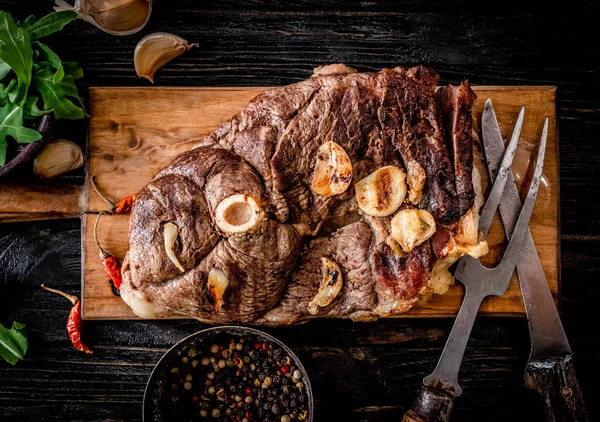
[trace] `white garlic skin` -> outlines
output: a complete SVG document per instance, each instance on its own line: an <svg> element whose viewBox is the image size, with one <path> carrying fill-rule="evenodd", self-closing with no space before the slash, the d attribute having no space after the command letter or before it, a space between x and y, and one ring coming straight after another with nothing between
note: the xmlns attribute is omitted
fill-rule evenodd
<svg viewBox="0 0 600 422"><path fill-rule="evenodd" d="M73 142L62 139L57 139L46 145L34 159L33 170L35 175L43 179L49 179L72 170L82 167L84 163L83 151L81 147Z"/></svg>
<svg viewBox="0 0 600 422"><path fill-rule="evenodd" d="M112 35L121 36L131 35L140 31L147 23L150 17L152 10L152 0L76 0L73 6L72 6L64 0L55 0L55 11L62 11L68 10L76 12L79 18L95 26L103 31Z"/></svg>

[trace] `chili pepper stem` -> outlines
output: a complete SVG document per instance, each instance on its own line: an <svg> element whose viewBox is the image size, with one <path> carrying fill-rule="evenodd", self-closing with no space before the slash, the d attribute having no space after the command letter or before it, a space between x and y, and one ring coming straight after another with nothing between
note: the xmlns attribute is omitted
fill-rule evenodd
<svg viewBox="0 0 600 422"><path fill-rule="evenodd" d="M79 298L73 295L71 295L67 293L60 290L48 287L41 283L41 287L46 290L60 295L66 298L71 301L73 305L75 305L79 302Z"/></svg>
<svg viewBox="0 0 600 422"><path fill-rule="evenodd" d="M90 176L90 181L93 188L98 195L113 211L116 206L116 204L107 198L99 189L94 181L95 175Z"/></svg>
<svg viewBox="0 0 600 422"><path fill-rule="evenodd" d="M103 261L104 260L110 256L112 256L105 251L104 251L100 244L98 240L97 234L97 230L98 224L100 217L105 213L99 213L95 222L93 234L94 234L94 239L99 252L100 257Z"/></svg>

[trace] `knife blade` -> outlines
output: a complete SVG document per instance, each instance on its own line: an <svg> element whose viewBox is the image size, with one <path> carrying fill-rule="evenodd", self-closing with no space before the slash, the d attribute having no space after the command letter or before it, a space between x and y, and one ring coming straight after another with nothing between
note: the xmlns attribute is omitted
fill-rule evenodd
<svg viewBox="0 0 600 422"><path fill-rule="evenodd" d="M531 349L526 371L526 385L541 394L544 399L546 414L549 421L585 421L589 418L576 377L572 359L572 351L556 308L530 230L528 229L516 268L528 320L531 340ZM504 153L504 144L491 100L485 102L482 118L482 129L484 152L492 183L495 178ZM500 215L508 239L512 233L522 206L518 191L511 172L508 177L503 196L503 200L499 207Z"/></svg>

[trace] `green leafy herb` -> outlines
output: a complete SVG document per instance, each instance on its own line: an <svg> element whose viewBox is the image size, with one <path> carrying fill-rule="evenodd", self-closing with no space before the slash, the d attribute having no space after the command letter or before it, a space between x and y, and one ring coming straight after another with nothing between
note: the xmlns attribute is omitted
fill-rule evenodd
<svg viewBox="0 0 600 422"><path fill-rule="evenodd" d="M48 36L61 30L69 23L77 18L77 13L73 11L62 11L58 12L52 13L37 21L33 15L28 17L20 26L28 32L32 41Z"/></svg>
<svg viewBox="0 0 600 422"><path fill-rule="evenodd" d="M1 80L8 75L8 74L11 70L11 67L6 63L2 61L0 61L0 80Z"/></svg>
<svg viewBox="0 0 600 422"><path fill-rule="evenodd" d="M22 28L18 28L15 22L10 14L0 10L0 60L8 65L14 71L17 76L17 85L7 93L12 104L21 105L25 102L32 76L32 67L33 63L32 58L33 53L28 32Z"/></svg>
<svg viewBox="0 0 600 422"><path fill-rule="evenodd" d="M26 119L33 119L37 117L45 115L53 112L53 109L47 110L43 110L39 109L38 104L39 98L36 96L29 96L26 101L23 107L23 117Z"/></svg>
<svg viewBox="0 0 600 422"><path fill-rule="evenodd" d="M0 10L0 167L6 162L7 138L13 138L19 143L30 143L41 139L41 135L24 124L24 119L35 119L45 114L53 113L56 119L79 119L87 116L82 99L79 95L75 81L83 76L83 70L74 62L62 62L58 55L47 45L37 40L62 29L78 15L72 11L54 12L38 20L32 15L22 22L15 22L9 13Z"/></svg>
<svg viewBox="0 0 600 422"><path fill-rule="evenodd" d="M20 143L31 143L41 139L41 135L36 131L23 126L23 108L9 102L0 108L0 163L4 163L6 158L6 144L5 140L7 136L11 136Z"/></svg>
<svg viewBox="0 0 600 422"><path fill-rule="evenodd" d="M36 88L41 94L47 109L53 109L54 115L57 119L64 118L72 120L79 119L85 117L85 113L83 109L83 103L78 93L73 76L69 75L65 75L60 82L56 83L56 76L50 67L37 71L33 79L33 83Z"/></svg>
<svg viewBox="0 0 600 422"><path fill-rule="evenodd" d="M13 322L12 327L10 330L6 328L0 323L0 355L8 362L13 365L24 358L25 355L28 348L27 336L25 331L26 325L18 322Z"/></svg>

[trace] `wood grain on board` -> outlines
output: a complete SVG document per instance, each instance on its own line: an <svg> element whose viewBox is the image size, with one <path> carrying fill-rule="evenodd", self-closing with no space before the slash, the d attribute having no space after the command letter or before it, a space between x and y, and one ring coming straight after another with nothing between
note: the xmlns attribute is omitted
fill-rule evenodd
<svg viewBox="0 0 600 422"><path fill-rule="evenodd" d="M118 200L139 190L174 156L192 147L203 136L209 133L244 107L248 101L266 88L161 88L91 88L88 160L88 173L96 176L97 185L112 199ZM518 185L523 183L522 191L527 189L532 172L538 143L545 116L550 117L550 127L543 180L530 226L551 291L556 299L559 290L558 245L558 167L554 87L473 87L478 97L474 107L477 132L484 101L488 98L492 99L505 140L510 134L521 105L526 105L525 120L513 168ZM134 318L132 311L121 299L113 295L93 241L93 225L98 212L107 210L107 206L91 189L87 180L85 187L89 194L82 226L83 292L83 313L85 319L125 319ZM99 225L99 239L104 248L111 253L122 258L128 249L128 215L103 215ZM462 286L458 282L444 296L434 296L427 305L415 309L405 316L413 317L446 317L454 315L461 303L463 292ZM524 315L524 307L515 275L504 296L485 299L480 314L505 316ZM485 260L490 265L501 256L505 245L502 227L497 216L488 238L492 250ZM484 185L487 185L487 176L484 171Z"/></svg>
<svg viewBox="0 0 600 422"><path fill-rule="evenodd" d="M0 223L23 221L43 220L70 217L76 217L84 211L83 186L45 182L39 182L34 184L0 184Z"/></svg>

